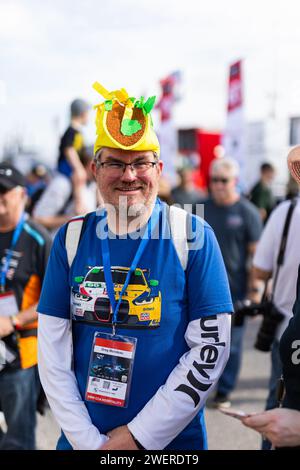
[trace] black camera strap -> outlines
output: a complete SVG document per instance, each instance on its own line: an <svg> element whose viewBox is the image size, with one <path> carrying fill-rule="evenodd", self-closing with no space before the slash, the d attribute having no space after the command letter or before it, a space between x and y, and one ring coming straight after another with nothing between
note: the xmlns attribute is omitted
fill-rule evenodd
<svg viewBox="0 0 300 470"><path fill-rule="evenodd" d="M271 302L273 299L275 290L278 278L280 268L283 264L284 262L284 258L287 242L290 225L294 209L296 208L298 198L294 197L291 201L287 214L285 221L285 223L282 234L280 246L278 255L277 260L276 270L275 272L273 284L271 298Z"/></svg>

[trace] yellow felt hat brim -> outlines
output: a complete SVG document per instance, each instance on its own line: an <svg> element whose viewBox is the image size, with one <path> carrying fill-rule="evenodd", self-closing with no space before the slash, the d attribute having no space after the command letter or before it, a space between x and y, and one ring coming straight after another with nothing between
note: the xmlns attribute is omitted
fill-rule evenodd
<svg viewBox="0 0 300 470"><path fill-rule="evenodd" d="M160 147L158 139L150 123L150 118L148 115L146 118L146 125L144 133L142 137L135 144L128 146L123 145L117 141L112 137L107 129L106 124L106 115L102 122L102 126L99 126L97 130L97 135L94 147L94 151L95 155L100 148L104 147L117 148L125 150L140 151L151 151L156 152L159 157L160 154ZM107 112L103 113L106 114Z"/></svg>
<svg viewBox="0 0 300 470"><path fill-rule="evenodd" d="M156 134L153 128L151 122L151 118L149 114L145 116L146 120L144 133L140 139L135 143L129 146L124 145L117 141L113 137L108 130L106 125L107 113L110 111L106 111L103 106L97 108L96 123L97 135L94 147L94 153L96 154L99 149L103 147L116 148L125 150L140 151L151 151L155 152L159 157L160 153L160 147L158 139Z"/></svg>

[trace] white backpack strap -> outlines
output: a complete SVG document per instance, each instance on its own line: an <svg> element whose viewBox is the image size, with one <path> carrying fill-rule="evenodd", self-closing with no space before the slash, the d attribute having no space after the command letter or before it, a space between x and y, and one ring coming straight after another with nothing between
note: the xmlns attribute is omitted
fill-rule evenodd
<svg viewBox="0 0 300 470"><path fill-rule="evenodd" d="M73 261L76 255L79 242L82 228L84 220L84 217L80 216L69 221L67 228L65 241L65 245L69 267L71 267Z"/></svg>
<svg viewBox="0 0 300 470"><path fill-rule="evenodd" d="M187 219L188 213L184 210L175 206L170 206L169 217L171 234L173 242L183 270L186 270L188 259L189 250L187 238Z"/></svg>

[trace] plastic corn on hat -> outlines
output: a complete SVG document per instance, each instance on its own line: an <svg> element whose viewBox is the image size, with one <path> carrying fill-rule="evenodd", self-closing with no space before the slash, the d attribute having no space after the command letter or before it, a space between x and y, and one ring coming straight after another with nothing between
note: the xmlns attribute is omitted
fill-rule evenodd
<svg viewBox="0 0 300 470"><path fill-rule="evenodd" d="M160 149L158 139L153 128L152 118L150 113L154 106L156 97L152 96L145 101L144 97L137 99L129 96L127 92L124 88L110 92L97 82L94 82L93 87L105 100L104 102L95 106L96 112L96 131L97 135L94 150L95 154L101 147L121 148L119 149L138 151L155 151L159 157Z"/></svg>

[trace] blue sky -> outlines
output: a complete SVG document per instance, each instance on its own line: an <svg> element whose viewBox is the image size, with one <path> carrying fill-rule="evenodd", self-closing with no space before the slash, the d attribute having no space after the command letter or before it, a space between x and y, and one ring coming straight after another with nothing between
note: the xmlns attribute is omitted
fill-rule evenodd
<svg viewBox="0 0 300 470"><path fill-rule="evenodd" d="M239 58L244 58L246 114L248 120L265 119L271 110L271 94L277 92L277 116L300 115L300 64L299 57L300 35L299 21L300 3L295 0L241 0L188 0L177 2L169 0L88 0L84 1L68 0L0 0L0 148L8 137L17 132L24 134L27 142L32 142L40 148L44 157L53 161L56 157L57 138L54 121L62 132L67 120L69 101L80 95L95 104L100 100L90 86L96 79L110 89L126 87L131 95L158 94L158 79L178 68L183 72L182 99L176 106L175 121L178 126L196 126L208 128L223 128L225 121L228 64ZM92 121L87 133L92 138L93 128Z"/></svg>

